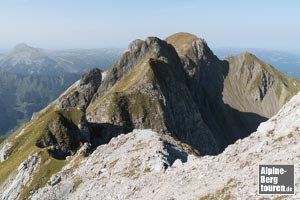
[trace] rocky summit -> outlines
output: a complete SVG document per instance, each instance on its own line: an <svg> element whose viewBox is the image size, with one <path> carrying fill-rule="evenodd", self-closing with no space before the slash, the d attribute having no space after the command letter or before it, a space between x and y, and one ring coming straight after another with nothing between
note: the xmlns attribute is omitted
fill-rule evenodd
<svg viewBox="0 0 300 200"><path fill-rule="evenodd" d="M297 112L297 97L293 98L278 114L266 123L259 125L273 116L300 90L300 82L284 75L268 64L247 52L221 60L216 57L204 40L188 33L177 33L164 40L154 37L133 41L117 62L105 72L95 68L85 74L58 98L41 111L33 116L32 120L21 127L0 145L0 199L133 199L231 199L243 197L255 198L257 194L255 178L257 164L262 160L271 158L273 162L285 162L283 155L294 156L293 150L297 145L296 123L289 121ZM276 130L285 125L293 129L291 136L281 135L286 133ZM270 155L281 150L285 152L278 160ZM274 122L273 131L265 128ZM288 148L293 141L293 149ZM245 181L245 176L253 178ZM276 137L282 137L278 143Z"/></svg>

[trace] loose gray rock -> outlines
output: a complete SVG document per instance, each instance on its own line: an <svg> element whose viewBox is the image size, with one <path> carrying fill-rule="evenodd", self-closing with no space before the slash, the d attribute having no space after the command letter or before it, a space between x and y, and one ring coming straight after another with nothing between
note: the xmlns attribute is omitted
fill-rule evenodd
<svg viewBox="0 0 300 200"><path fill-rule="evenodd" d="M9 154L9 150L10 151L12 147L12 143L8 142L4 144L4 145L0 150L0 163L4 161L8 158Z"/></svg>

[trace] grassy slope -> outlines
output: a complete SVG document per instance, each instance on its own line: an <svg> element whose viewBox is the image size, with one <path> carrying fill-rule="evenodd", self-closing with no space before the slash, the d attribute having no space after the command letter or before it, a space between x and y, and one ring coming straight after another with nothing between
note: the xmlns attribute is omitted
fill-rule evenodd
<svg viewBox="0 0 300 200"><path fill-rule="evenodd" d="M167 38L166 39L167 42L173 45L176 49L176 50L180 50L182 45L186 45L186 44L190 45L191 43L197 39L197 36L187 33L182 32L171 35ZM180 52L179 52L177 53L182 53Z"/></svg>
<svg viewBox="0 0 300 200"><path fill-rule="evenodd" d="M133 70L119 80L106 94L95 101L87 108L87 115L91 114L92 111L96 110L99 105L104 102L109 102L104 113L108 119L112 119L114 115L115 117L121 114L120 106L122 106L121 102L125 99L128 105L127 109L133 119L138 119L146 117L146 121L143 124L147 126L164 127L164 125L160 123L162 119L157 118L157 113L159 108L155 105L160 105L155 98L150 98L149 94L145 94L137 89L133 89L138 83L142 81L146 82L150 82L154 80L154 73L150 65L150 57L145 58L143 62L139 63Z"/></svg>
<svg viewBox="0 0 300 200"><path fill-rule="evenodd" d="M262 68L261 70L265 70L276 80L274 83L274 87L276 95L276 96L279 100L282 94L284 98L283 104L290 100L290 98L299 92L300 88L300 82L297 80L291 77L285 75L276 69L272 66L262 61L255 56L250 53L247 52L245 53L237 56L244 56L244 59L241 68L242 70L252 65L253 62L258 62ZM262 73L259 73L254 79L251 84L250 88L250 92L262 85ZM230 80L230 76L226 76L225 83L230 85L233 80ZM246 87L244 81L245 80L238 80L240 81L239 85L244 85L244 89ZM229 57L225 59L229 61L229 62L233 62L234 57Z"/></svg>
<svg viewBox="0 0 300 200"><path fill-rule="evenodd" d="M13 148L10 155L8 159L0 164L0 183L6 180L9 176L11 174L16 171L19 165L29 157L27 156L37 153L41 156L41 165L35 173L32 181L29 186L25 186L23 193L21 194L22 198L26 199L29 194L30 190L37 187L44 186L52 175L60 170L63 166L67 164L67 161L57 160L49 156L46 149L41 149L36 146L36 142L44 133L45 128L49 122L60 115L62 115L67 119L74 123L74 124L78 124L82 114L81 112L75 109L71 109L66 111L57 112L53 111L53 107L49 107L46 112L42 114L37 118L31 121L20 128L6 140L13 143ZM22 130L23 130L23 134L19 135Z"/></svg>
<svg viewBox="0 0 300 200"><path fill-rule="evenodd" d="M277 97L278 99L282 94L286 94L285 95L284 103L288 102L290 99L292 97L299 92L300 88L300 82L297 80L291 77L285 75L276 69L272 66L262 61L254 56L254 57L263 67L266 70L274 77L276 77L279 81L276 86L275 89Z"/></svg>
<svg viewBox="0 0 300 200"><path fill-rule="evenodd" d="M150 75L149 69L150 69L148 62L147 64L148 59L146 57L146 61L138 64L133 70L126 75L121 78L106 94L90 104L87 109L87 115L91 113L97 106L100 102L105 100L106 99L111 99L114 94L117 93L124 92L129 89L137 83L147 75L151 76Z"/></svg>

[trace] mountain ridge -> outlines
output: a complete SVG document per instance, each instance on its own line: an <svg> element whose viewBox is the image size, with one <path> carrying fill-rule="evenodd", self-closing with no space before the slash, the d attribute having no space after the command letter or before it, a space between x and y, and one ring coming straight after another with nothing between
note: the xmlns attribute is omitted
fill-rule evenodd
<svg viewBox="0 0 300 200"><path fill-rule="evenodd" d="M236 57L222 61L217 58L209 48L204 40L181 32L180 37L188 35L188 45L180 42L172 45L178 35L174 35L168 38L170 42L154 37L149 37L144 40L136 40L130 44L128 49L111 68L103 72L98 69L94 69L84 75L57 99L11 136L2 144L0 154L3 158L0 165L5 171L0 172L0 189L5 188L12 195L20 196L25 199L36 191L36 187L49 185L54 186L62 179L52 175L60 171L69 163L77 163L97 150L105 147L109 142L113 142L122 133L129 133L136 129L153 129L169 143L185 155L190 154L203 156L220 154L227 146L255 131L260 123L267 120L268 115L277 112L287 100L299 91L300 85L296 80L286 78L268 65L250 55L242 58ZM44 161L35 170L35 174L30 177L25 190L10 191L9 185L19 186L23 180L17 183L9 181L8 176L17 170L17 166L21 166L22 162L39 163L39 159ZM230 98L230 95L238 95L242 105L250 102L256 106L244 108L236 103L237 98ZM276 88L279 84L281 92L276 94ZM269 107L262 104L266 100L270 103ZM260 78L256 85L252 86L258 76ZM17 149L23 148L22 156ZM262 108L263 112L259 112L256 107ZM240 79L243 75L249 79ZM122 146L122 142L114 148ZM19 174L24 172L19 168ZM50 169L46 174L45 168ZM44 175L46 179L39 179ZM168 168L170 163L164 166Z"/></svg>
<svg viewBox="0 0 300 200"><path fill-rule="evenodd" d="M81 74L87 70L94 67L98 67L104 69L108 68L116 59L123 50L121 49L106 49L74 50L47 50L30 46L24 43L18 44L10 51L1 55L0 58L0 69L8 72L21 74L46 75L51 75L56 76L61 74L72 73ZM103 66L99 66L100 63Z"/></svg>
<svg viewBox="0 0 300 200"><path fill-rule="evenodd" d="M296 79L299 79L299 64L300 58L297 52L290 51L286 50L275 50L256 48L236 48L230 47L226 48L218 47L214 47L213 50L215 54L220 58L218 59L225 59L227 56L232 55L237 55L243 52L247 51L252 53L258 57L260 59L270 64L283 73L288 76L291 76Z"/></svg>

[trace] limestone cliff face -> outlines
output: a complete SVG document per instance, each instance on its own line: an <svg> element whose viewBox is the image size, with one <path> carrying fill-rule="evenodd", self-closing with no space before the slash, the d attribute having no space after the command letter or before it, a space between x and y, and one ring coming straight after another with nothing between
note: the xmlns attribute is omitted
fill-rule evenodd
<svg viewBox="0 0 300 200"><path fill-rule="evenodd" d="M100 85L102 80L102 77L101 70L95 68L95 69L90 70L88 73L84 74L81 78L78 86L70 91L67 95L63 96L63 98L59 98L59 101L56 106L56 110L61 110L66 109L72 107L76 107L80 110L85 111L86 109Z"/></svg>
<svg viewBox="0 0 300 200"><path fill-rule="evenodd" d="M228 75L225 80L224 101L237 109L244 112L254 112L262 116L269 118L276 114L281 107L299 90L300 82L292 78L285 76L268 64L262 61L250 53L247 52L242 54L225 58L225 62L227 62L229 69Z"/></svg>
<svg viewBox="0 0 300 200"><path fill-rule="evenodd" d="M202 117L212 132L220 148L222 149L239 138L246 137L249 133L254 132L259 124L275 114L289 99L299 91L300 87L299 81L285 76L271 66L260 60L250 53L246 53L233 57L229 57L222 61L217 58L209 48L204 40L188 33L177 33L167 38L166 41L174 46L180 57L184 68L188 76L187 80L187 84L192 95L202 115Z"/></svg>

